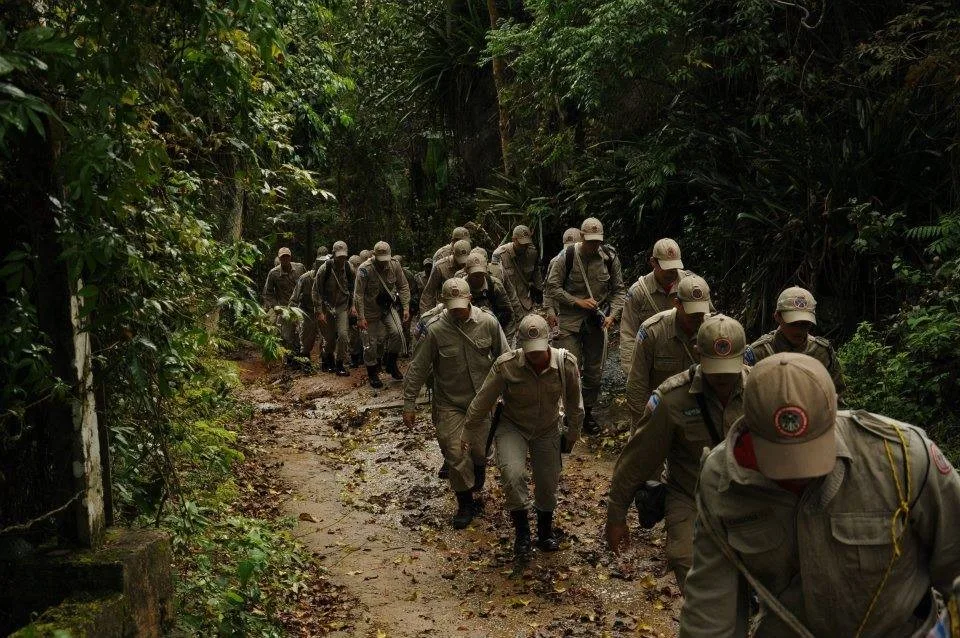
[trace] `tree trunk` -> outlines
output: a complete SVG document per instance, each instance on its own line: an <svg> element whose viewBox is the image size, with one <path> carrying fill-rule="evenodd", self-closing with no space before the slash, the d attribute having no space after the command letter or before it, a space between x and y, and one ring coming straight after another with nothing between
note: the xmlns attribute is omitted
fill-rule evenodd
<svg viewBox="0 0 960 638"><path fill-rule="evenodd" d="M499 118L499 132L503 165L504 174L509 176L512 172L512 164L510 160L510 129L509 118L504 105L505 67L503 60L500 56L494 56L492 60L492 70L497 99ZM496 4L496 0L487 0L487 6L491 25L491 29L495 29L499 18L499 11Z"/></svg>
<svg viewBox="0 0 960 638"><path fill-rule="evenodd" d="M235 244L241 240L243 227L243 216L246 203L246 190L239 175L238 164L235 154L229 153L223 159L223 176L229 186L225 190L230 202L230 207L222 231L222 240L224 244L230 245ZM221 309L217 306L207 314L204 321L206 331L211 335L217 332Z"/></svg>

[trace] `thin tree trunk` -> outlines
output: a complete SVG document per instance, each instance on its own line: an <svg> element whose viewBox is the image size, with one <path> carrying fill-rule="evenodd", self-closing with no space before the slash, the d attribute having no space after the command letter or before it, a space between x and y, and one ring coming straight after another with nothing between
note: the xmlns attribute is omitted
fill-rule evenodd
<svg viewBox="0 0 960 638"><path fill-rule="evenodd" d="M499 118L499 132L504 173L509 176L512 172L512 164L510 160L510 129L509 118L504 105L505 66L501 56L494 56L492 60L492 71L497 98ZM491 29L496 29L499 18L499 12L495 0L487 0L487 6L491 25Z"/></svg>
<svg viewBox="0 0 960 638"><path fill-rule="evenodd" d="M242 237L243 223L243 215L246 202L246 192L243 183L238 175L238 162L235 155L230 154L224 158L224 176L228 184L228 191L230 199L230 208L227 219L222 232L222 242L229 245L238 243ZM210 335L217 332L220 315L220 309L217 305L205 318L205 328Z"/></svg>

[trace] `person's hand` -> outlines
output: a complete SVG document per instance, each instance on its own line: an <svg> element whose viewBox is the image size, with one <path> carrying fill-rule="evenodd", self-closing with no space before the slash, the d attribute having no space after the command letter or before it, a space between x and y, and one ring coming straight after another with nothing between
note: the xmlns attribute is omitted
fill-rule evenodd
<svg viewBox="0 0 960 638"><path fill-rule="evenodd" d="M614 316L608 316L604 318L604 320L602 326L604 330L608 329L613 326L613 325L615 321L613 317Z"/></svg>
<svg viewBox="0 0 960 638"><path fill-rule="evenodd" d="M404 411L403 416L403 422L405 427L411 428L414 426L415 422L416 413L413 411Z"/></svg>
<svg viewBox="0 0 960 638"><path fill-rule="evenodd" d="M359 319L358 320L357 325L360 330L367 330L368 328L368 323L366 319L365 318L361 318Z"/></svg>
<svg viewBox="0 0 960 638"><path fill-rule="evenodd" d="M355 317L357 317L357 311L355 307L351 307L349 311L350 316Z"/></svg>
<svg viewBox="0 0 960 638"><path fill-rule="evenodd" d="M577 441L578 440L569 438L566 434L561 435L561 452L565 454L571 454Z"/></svg>
<svg viewBox="0 0 960 638"><path fill-rule="evenodd" d="M548 315L546 318L549 327L552 329L556 328L558 325L558 319L556 315Z"/></svg>
<svg viewBox="0 0 960 638"><path fill-rule="evenodd" d="M327 317L325 312L319 312L316 314L316 318L319 324L325 325L327 321Z"/></svg>
<svg viewBox="0 0 960 638"><path fill-rule="evenodd" d="M597 302L592 298L588 298L586 299L577 299L575 303L579 308L587 310L594 310L598 308Z"/></svg>
<svg viewBox="0 0 960 638"><path fill-rule="evenodd" d="M410 313L408 308L404 308L403 313L402 321L405 323L409 322L410 318Z"/></svg>
<svg viewBox="0 0 960 638"><path fill-rule="evenodd" d="M618 554L630 546L630 536L629 529L626 523L610 523L608 522L606 526L606 536L608 544L610 550Z"/></svg>

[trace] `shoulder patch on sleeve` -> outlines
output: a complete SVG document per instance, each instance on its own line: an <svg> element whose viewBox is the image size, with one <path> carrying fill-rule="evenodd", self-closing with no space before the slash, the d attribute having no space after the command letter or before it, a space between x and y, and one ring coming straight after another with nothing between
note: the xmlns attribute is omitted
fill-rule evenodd
<svg viewBox="0 0 960 638"><path fill-rule="evenodd" d="M655 391L650 397L647 402L644 410L645 414L651 414L656 411L661 402L661 398L658 391Z"/></svg>
<svg viewBox="0 0 960 638"><path fill-rule="evenodd" d="M649 335L645 327L641 326L637 331L636 340L637 342L641 342L647 339Z"/></svg>
<svg viewBox="0 0 960 638"><path fill-rule="evenodd" d="M756 354L751 346L747 346L744 352L743 357L743 361L745 365L750 366L754 366L757 362Z"/></svg>
<svg viewBox="0 0 960 638"><path fill-rule="evenodd" d="M953 467L939 448L934 442L929 442L929 448L930 456L939 472L944 475L948 475L953 471Z"/></svg>

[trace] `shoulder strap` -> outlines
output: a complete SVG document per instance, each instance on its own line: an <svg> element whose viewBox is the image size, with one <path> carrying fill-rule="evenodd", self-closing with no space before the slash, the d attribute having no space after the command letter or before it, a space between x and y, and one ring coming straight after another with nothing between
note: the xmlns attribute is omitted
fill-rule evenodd
<svg viewBox="0 0 960 638"><path fill-rule="evenodd" d="M718 532L710 519L710 514L698 492L696 499L697 506L700 513L697 522L703 522L703 526L728 560L732 563L754 589L762 601L789 627L801 638L815 638L812 633L750 572L734 550Z"/></svg>
<svg viewBox="0 0 960 638"><path fill-rule="evenodd" d="M564 413L566 412L566 396L565 359L567 350L560 348L556 350L558 357L558 368L560 377L561 393L560 402L561 408Z"/></svg>
<svg viewBox="0 0 960 638"><path fill-rule="evenodd" d="M711 436L714 446L718 445L723 440L713 420L709 410L704 396L702 392L697 392L695 396L702 418ZM692 381L697 365L695 364L689 368L689 374Z"/></svg>
<svg viewBox="0 0 960 638"><path fill-rule="evenodd" d="M586 288L589 297L595 299L589 282L589 278L586 271L579 254L579 251L576 251L576 245L574 245L574 253L578 267L584 280L584 284Z"/></svg>
<svg viewBox="0 0 960 638"><path fill-rule="evenodd" d="M575 244L569 244L565 249L565 272L562 287L565 289L569 279L571 269L572 271L575 246Z"/></svg>
<svg viewBox="0 0 960 638"><path fill-rule="evenodd" d="M660 312L659 307L655 303L650 292L647 287L643 277L638 282L638 286L643 292L645 298L651 310L655 313Z"/></svg>

